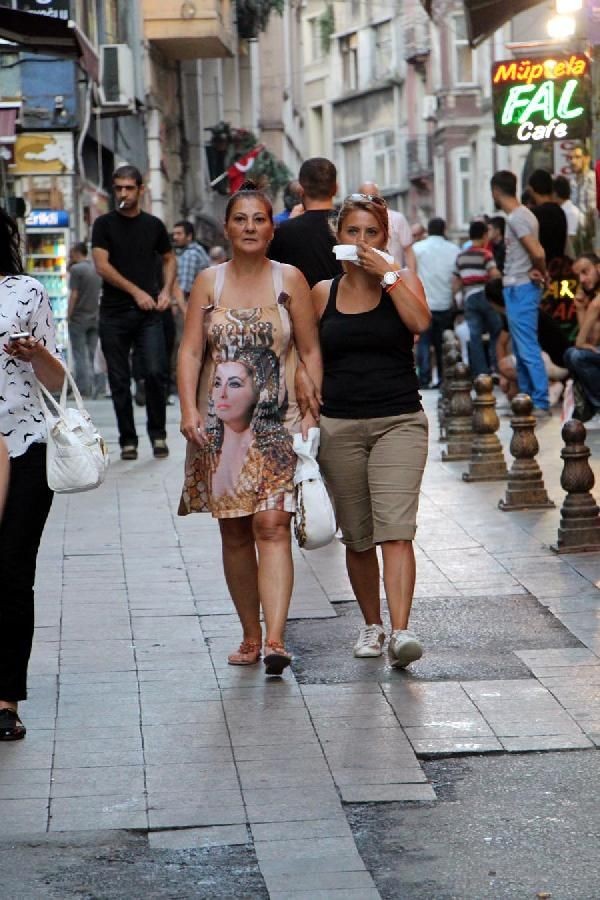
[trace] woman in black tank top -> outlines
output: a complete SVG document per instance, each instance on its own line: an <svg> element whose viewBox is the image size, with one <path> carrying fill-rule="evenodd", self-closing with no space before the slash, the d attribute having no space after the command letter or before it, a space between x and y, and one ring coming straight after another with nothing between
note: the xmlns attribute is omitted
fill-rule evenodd
<svg viewBox="0 0 600 900"><path fill-rule="evenodd" d="M312 296L319 322L324 371L322 397L320 465L333 500L346 551L347 572L365 620L354 648L355 657L380 657L385 639L380 607L377 544L382 547L384 583L390 616L391 634L388 650L392 666L403 667L422 656L422 648L416 636L407 629L415 582L415 561L413 548L419 492L427 454L427 420L421 406L413 355L414 335L427 330L431 317L419 277L380 255L389 240L387 205L380 197L355 193L345 200L338 219L337 236L339 243L356 245L358 262L344 262L344 274L314 286Z"/></svg>

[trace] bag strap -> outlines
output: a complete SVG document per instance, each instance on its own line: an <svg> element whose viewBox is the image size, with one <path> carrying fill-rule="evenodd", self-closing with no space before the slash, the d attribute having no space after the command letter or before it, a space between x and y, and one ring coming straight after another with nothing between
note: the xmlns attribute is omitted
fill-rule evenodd
<svg viewBox="0 0 600 900"><path fill-rule="evenodd" d="M50 419L57 417L64 419L65 415L67 400L67 390L70 385L77 407L80 412L85 414L86 412L81 395L73 377L68 368L64 367L64 378L59 401L58 402L36 376L36 387L41 409L47 424Z"/></svg>

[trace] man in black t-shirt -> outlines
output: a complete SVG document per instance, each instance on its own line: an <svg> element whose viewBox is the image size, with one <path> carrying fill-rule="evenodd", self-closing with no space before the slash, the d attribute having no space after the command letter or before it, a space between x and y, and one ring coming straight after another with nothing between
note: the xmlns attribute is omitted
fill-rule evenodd
<svg viewBox="0 0 600 900"><path fill-rule="evenodd" d="M328 159L316 157L306 160L300 168L299 177L304 213L281 223L277 228L269 250L269 257L279 262L296 266L303 273L311 288L319 281L333 278L343 272L332 250L336 242L330 223L335 214L333 206L333 198L337 192L337 172L335 166Z"/></svg>
<svg viewBox="0 0 600 900"><path fill-rule="evenodd" d="M558 203L554 201L552 176L546 170L536 169L529 178L529 186L535 201L532 211L538 220L539 226L539 241L544 249L546 258L546 267L551 278L553 261L560 261L564 258L567 242L568 232L566 216Z"/></svg>
<svg viewBox="0 0 600 900"><path fill-rule="evenodd" d="M113 173L113 187L117 209L95 220L92 233L93 256L97 271L103 280L103 292L100 310L100 338L106 362L113 403L117 419L122 459L136 459L138 440L134 420L130 383L130 353L134 347L139 358L146 389L147 429L156 459L168 456L166 440L167 363L162 313L169 308L176 272L176 261L167 231L160 219L141 210L141 200L144 189L141 173L134 166L124 165ZM162 279L164 287L160 288L158 264L162 260Z"/></svg>

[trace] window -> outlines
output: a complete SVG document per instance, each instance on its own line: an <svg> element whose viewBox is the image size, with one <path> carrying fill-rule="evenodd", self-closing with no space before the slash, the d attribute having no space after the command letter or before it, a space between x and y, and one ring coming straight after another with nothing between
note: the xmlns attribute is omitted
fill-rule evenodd
<svg viewBox="0 0 600 900"><path fill-rule="evenodd" d="M314 61L322 58L323 54L321 32L321 22L319 17L314 17L307 20L309 42L308 43L309 61Z"/></svg>
<svg viewBox="0 0 600 900"><path fill-rule="evenodd" d="M459 151L456 155L454 160L455 182L455 217L457 227L465 229L468 227L472 214L471 210L472 206L471 185L471 158L468 151Z"/></svg>
<svg viewBox="0 0 600 900"><path fill-rule="evenodd" d="M347 194L357 190L362 180L361 153L361 148L359 139L343 144L343 157L344 167L345 189Z"/></svg>
<svg viewBox="0 0 600 900"><path fill-rule="evenodd" d="M374 45L373 58L373 79L378 80L390 75L393 69L393 45L392 22L387 21L373 28Z"/></svg>
<svg viewBox="0 0 600 900"><path fill-rule="evenodd" d="M358 34L355 32L340 38L340 49L342 61L342 77L345 90L356 90L359 84L358 77Z"/></svg>
<svg viewBox="0 0 600 900"><path fill-rule="evenodd" d="M311 151L313 156L321 156L324 152L325 145L324 134L323 107L321 104L310 108L309 121L309 128Z"/></svg>
<svg viewBox="0 0 600 900"><path fill-rule="evenodd" d="M454 41L454 80L456 85L467 84L473 84L476 82L475 65L475 55L469 46L466 27L466 21L464 15L460 14L452 17Z"/></svg>
<svg viewBox="0 0 600 900"><path fill-rule="evenodd" d="M373 135L374 180L382 187L387 187L391 185L398 184L399 180L398 165L398 156L395 144L395 136L393 131L386 131Z"/></svg>

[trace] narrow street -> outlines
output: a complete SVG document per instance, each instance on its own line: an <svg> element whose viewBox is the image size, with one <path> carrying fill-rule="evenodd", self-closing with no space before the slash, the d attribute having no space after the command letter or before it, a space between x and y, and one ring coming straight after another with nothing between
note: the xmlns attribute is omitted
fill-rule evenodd
<svg viewBox="0 0 600 900"><path fill-rule="evenodd" d="M56 498L40 555L36 641L31 671L31 697L21 708L28 731L27 741L0 748L2 877L5 898L268 898L401 898L407 900L550 897L594 900L600 875L596 786L600 772L600 639L598 634L600 553L557 557L547 547L556 537L558 510L507 514L496 510L503 484L464 484L462 463L441 464L435 424L434 393L430 391L431 449L424 487L418 537L418 582L412 627L425 639L426 655L406 673L391 670L385 659L355 660L351 650L360 618L347 584L341 544L296 556L296 586L288 635L295 657L293 672L266 682L262 669L232 669L224 661L239 637L221 571L218 529L208 516L176 517L184 448L177 429L177 409L170 409L170 459L157 463L143 439L139 462L113 464L107 484L94 493ZM550 495L560 505L560 422L555 418L539 427L540 461ZM116 433L108 400L89 404L115 451ZM502 440L508 445L508 419L502 418ZM599 438L589 442L598 459Z"/></svg>

